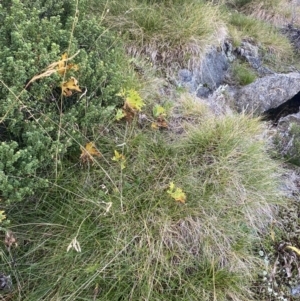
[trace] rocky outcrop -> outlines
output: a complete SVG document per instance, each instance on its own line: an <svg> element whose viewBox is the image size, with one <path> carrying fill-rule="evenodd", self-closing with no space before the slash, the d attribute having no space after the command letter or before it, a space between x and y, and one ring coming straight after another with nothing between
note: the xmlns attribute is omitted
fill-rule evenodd
<svg viewBox="0 0 300 301"><path fill-rule="evenodd" d="M273 71L269 68L263 65L262 61L259 54L259 47L250 43L251 42L243 41L240 46L235 49L234 51L237 56L237 57L242 58L248 62L249 66L251 66L259 75L260 76L264 76L270 74L274 74L274 71Z"/></svg>
<svg viewBox="0 0 300 301"><path fill-rule="evenodd" d="M288 24L287 26L282 29L283 34L285 34L289 39L293 45L296 51L299 52L300 50L300 29L295 27L291 24Z"/></svg>
<svg viewBox="0 0 300 301"><path fill-rule="evenodd" d="M300 73L296 72L285 74L276 74L263 77L258 79L254 82L244 87L233 90L232 96L234 99L238 111L242 112L251 113L253 112L258 115L262 114L270 109L277 107L283 103L290 99L300 91Z"/></svg>

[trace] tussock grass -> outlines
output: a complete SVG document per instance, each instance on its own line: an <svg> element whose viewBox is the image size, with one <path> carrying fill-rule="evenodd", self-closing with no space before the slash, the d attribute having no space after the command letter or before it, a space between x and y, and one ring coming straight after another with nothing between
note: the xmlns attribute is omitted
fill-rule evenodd
<svg viewBox="0 0 300 301"><path fill-rule="evenodd" d="M233 13L230 15L229 26L229 31L235 45L239 45L242 39L249 39L262 46L263 48L274 56L282 61L286 61L290 60L293 55L293 51L292 46L288 39L277 31L276 29L269 24L258 20L252 17L239 13Z"/></svg>
<svg viewBox="0 0 300 301"><path fill-rule="evenodd" d="M299 25L299 5L296 1L280 0L266 0L262 1L249 1L241 6L241 10L245 13L251 16L260 20L266 21L276 26L281 27L286 25L292 23Z"/></svg>
<svg viewBox="0 0 300 301"><path fill-rule="evenodd" d="M176 1L174 0L158 2L154 1L135 1L137 0L125 1L112 1L104 6L110 10L104 20L109 27L113 28L127 36L128 42L128 50L131 55L145 54L154 62L161 62L167 64L176 62L182 64L202 56L206 52L208 45L216 45L226 37L226 28L222 14L218 7L204 1Z"/></svg>
<svg viewBox="0 0 300 301"><path fill-rule="evenodd" d="M246 85L251 83L256 79L256 75L250 68L250 67L245 64L242 64L238 62L235 62L232 66L232 71L233 77L239 85Z"/></svg>
<svg viewBox="0 0 300 301"><path fill-rule="evenodd" d="M141 129L135 125L111 125L104 135L98 135L95 142L103 157L92 166L81 167L77 164L64 167L45 193L22 204L15 204L7 214L11 217L13 230L19 241L19 247L13 250L17 264L14 268L13 282L20 285L14 287L14 300L201 300L250 300L249 284L259 265L259 261L253 252L253 246L259 239L259 233L265 230L272 217L274 204L278 203L277 179L278 165L267 156L265 144L260 136L262 127L258 119L240 115L214 117L202 105L192 111L192 100L180 101L183 105L175 108L183 123L190 118L194 118L194 125L184 124L185 132L177 136L170 131L155 131L145 128ZM166 191L171 180L187 194L186 204L177 203ZM111 158L115 148L127 156L126 168L122 170ZM67 248L74 238L80 243L81 252L72 249L67 252Z"/></svg>

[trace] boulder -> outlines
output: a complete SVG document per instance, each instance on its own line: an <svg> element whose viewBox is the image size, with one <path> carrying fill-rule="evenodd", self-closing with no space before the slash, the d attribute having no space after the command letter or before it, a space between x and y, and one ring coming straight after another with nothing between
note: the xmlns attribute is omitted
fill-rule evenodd
<svg viewBox="0 0 300 301"><path fill-rule="evenodd" d="M196 94L199 97L207 97L215 91L224 81L225 76L229 67L229 59L227 55L228 49L225 43L223 48L213 48L208 52L204 58L201 63L196 66L191 70L183 69L179 70L178 75L178 84L188 89L190 93Z"/></svg>
<svg viewBox="0 0 300 301"><path fill-rule="evenodd" d="M255 113L256 115L260 115L269 110L277 107L283 103L290 99L297 94L300 90L300 73L296 72L285 74L275 74L266 76L258 79L254 82L248 85L241 88L236 89L232 95L234 99L236 107L239 112L245 111L247 113Z"/></svg>

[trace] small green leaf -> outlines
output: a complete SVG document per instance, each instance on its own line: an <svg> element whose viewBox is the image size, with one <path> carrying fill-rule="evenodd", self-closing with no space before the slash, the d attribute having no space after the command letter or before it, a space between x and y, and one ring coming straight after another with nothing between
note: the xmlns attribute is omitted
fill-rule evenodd
<svg viewBox="0 0 300 301"><path fill-rule="evenodd" d="M115 119L118 121L125 117L126 115L126 113L125 115L122 109L118 109L115 116Z"/></svg>
<svg viewBox="0 0 300 301"><path fill-rule="evenodd" d="M159 105L155 105L153 108L153 116L156 118L160 116L164 116L162 117L166 116L165 108L163 108L163 107Z"/></svg>

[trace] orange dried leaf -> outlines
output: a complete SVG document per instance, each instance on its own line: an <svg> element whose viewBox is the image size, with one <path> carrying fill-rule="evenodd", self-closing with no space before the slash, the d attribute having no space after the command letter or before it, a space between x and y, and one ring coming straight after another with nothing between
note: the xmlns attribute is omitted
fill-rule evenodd
<svg viewBox="0 0 300 301"><path fill-rule="evenodd" d="M63 76L66 70L66 63L67 57L67 53L64 53L62 56L60 61L58 62L57 71L61 76Z"/></svg>
<svg viewBox="0 0 300 301"><path fill-rule="evenodd" d="M136 112L126 105L126 102L123 107L123 113L124 117L123 117L128 123L132 122L132 119L133 121L135 114L136 116Z"/></svg>
<svg viewBox="0 0 300 301"><path fill-rule="evenodd" d="M68 53L64 53L61 58L57 65L57 72L62 76L64 75L67 70L69 70L73 69L75 71L79 70L78 65L74 64L67 64L68 57L67 54Z"/></svg>
<svg viewBox="0 0 300 301"><path fill-rule="evenodd" d="M62 69L60 68L65 68L66 61L68 61L72 59L76 56L78 55L79 51L69 58L67 58L67 54L63 54L62 56L62 60L50 64L45 70L45 71L40 74L36 75L26 84L25 89L32 83L39 79L50 76L54 73L59 72L60 74L62 74L58 71ZM76 65L73 66L77 66L76 68L78 68L79 67ZM64 72L63 70L62 75Z"/></svg>
<svg viewBox="0 0 300 301"><path fill-rule="evenodd" d="M154 122L151 124L151 128L155 129L168 128L168 124L167 123L163 117L158 117L156 122Z"/></svg>
<svg viewBox="0 0 300 301"><path fill-rule="evenodd" d="M72 95L72 91L76 91L81 92L83 91L79 88L78 82L75 77L71 77L68 81L63 83L61 86L63 95L65 96L69 96Z"/></svg>
<svg viewBox="0 0 300 301"><path fill-rule="evenodd" d="M101 157L101 154L97 149L94 142L90 142L86 144L85 148L81 147L81 150L82 152L80 156L80 160L84 163L92 162L94 161L94 157Z"/></svg>

